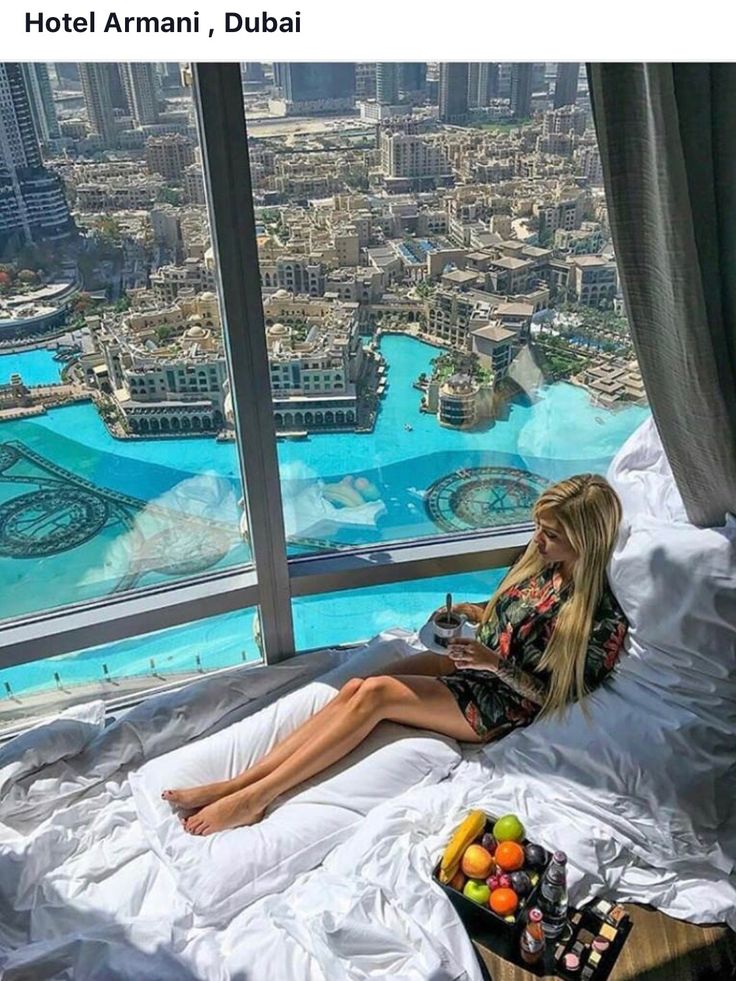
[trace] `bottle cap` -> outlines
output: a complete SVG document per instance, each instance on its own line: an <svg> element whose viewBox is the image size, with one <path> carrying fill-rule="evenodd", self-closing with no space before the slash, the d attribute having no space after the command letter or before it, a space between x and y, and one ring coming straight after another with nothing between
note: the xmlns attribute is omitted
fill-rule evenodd
<svg viewBox="0 0 736 981"><path fill-rule="evenodd" d="M554 860L560 864L565 864L567 861L567 856L565 852L558 850L553 853Z"/></svg>
<svg viewBox="0 0 736 981"><path fill-rule="evenodd" d="M543 915L541 911L537 908L533 908L529 911L528 916L529 920L533 922L539 922L543 920Z"/></svg>

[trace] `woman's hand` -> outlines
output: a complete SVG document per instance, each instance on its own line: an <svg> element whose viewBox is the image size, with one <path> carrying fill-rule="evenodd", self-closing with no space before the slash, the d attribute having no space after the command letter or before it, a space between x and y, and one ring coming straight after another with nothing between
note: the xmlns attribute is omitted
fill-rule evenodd
<svg viewBox="0 0 736 981"><path fill-rule="evenodd" d="M452 640L448 646L447 652L458 670L471 669L485 671L495 671L501 660L498 654L475 639L458 637Z"/></svg>

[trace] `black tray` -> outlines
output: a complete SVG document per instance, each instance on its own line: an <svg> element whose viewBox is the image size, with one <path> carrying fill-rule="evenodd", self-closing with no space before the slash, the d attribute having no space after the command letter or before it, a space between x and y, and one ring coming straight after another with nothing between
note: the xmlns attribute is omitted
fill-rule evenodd
<svg viewBox="0 0 736 981"><path fill-rule="evenodd" d="M488 907L479 905L448 884L439 881L440 862L433 870L432 878L445 892L467 929L471 923L483 930L496 931L508 935L516 943L525 919L526 911L534 906L543 874L552 858L549 850L545 849L546 858L543 868L538 870L539 880L527 897L521 899L513 923L507 921ZM491 833L497 818L487 815L484 833ZM525 847L533 843L525 837L520 844Z"/></svg>

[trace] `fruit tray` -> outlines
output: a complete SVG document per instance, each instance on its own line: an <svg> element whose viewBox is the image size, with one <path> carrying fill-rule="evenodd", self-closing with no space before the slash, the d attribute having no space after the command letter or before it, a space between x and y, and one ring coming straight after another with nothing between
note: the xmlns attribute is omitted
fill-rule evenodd
<svg viewBox="0 0 736 981"><path fill-rule="evenodd" d="M544 859L534 870L539 877L528 895L519 899L519 904L512 921L500 915L486 905L480 905L449 884L440 881L439 876L441 861L437 864L432 873L433 880L444 890L469 932L478 931L482 934L488 931L499 932L516 939L525 920L525 912L535 904L543 873L551 859L551 852L524 837L520 843L524 848L533 845L541 851ZM486 815L486 821L484 830L479 837L486 833L491 833L496 820L494 816Z"/></svg>

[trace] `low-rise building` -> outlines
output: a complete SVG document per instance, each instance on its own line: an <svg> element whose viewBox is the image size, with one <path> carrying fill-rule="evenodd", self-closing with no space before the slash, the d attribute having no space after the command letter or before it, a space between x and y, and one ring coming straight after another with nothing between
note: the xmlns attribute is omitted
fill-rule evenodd
<svg viewBox="0 0 736 981"><path fill-rule="evenodd" d="M357 304L289 296L285 291L280 291L264 300L274 418L277 431L283 432L319 429L354 429L359 421L363 385L369 364L359 336Z"/></svg>
<svg viewBox="0 0 736 981"><path fill-rule="evenodd" d="M582 255L569 258L570 273L567 286L568 296L576 302L582 305L598 307L602 304L612 305L618 290L617 268L614 260L602 256Z"/></svg>

